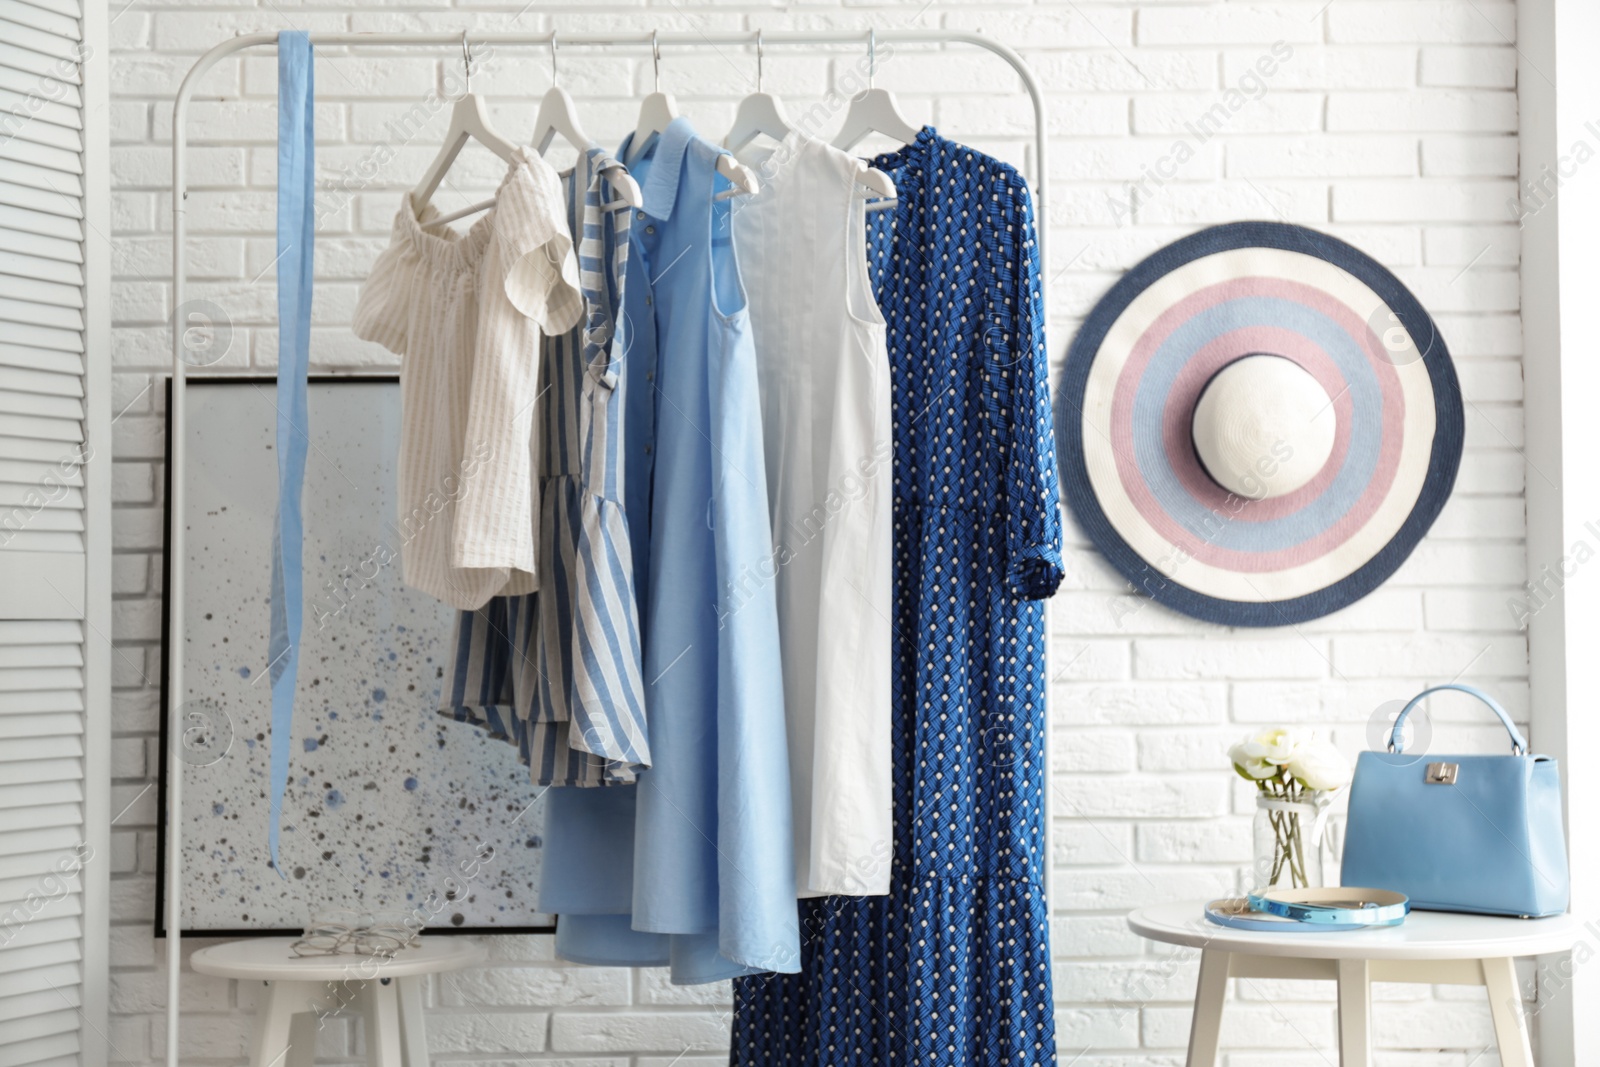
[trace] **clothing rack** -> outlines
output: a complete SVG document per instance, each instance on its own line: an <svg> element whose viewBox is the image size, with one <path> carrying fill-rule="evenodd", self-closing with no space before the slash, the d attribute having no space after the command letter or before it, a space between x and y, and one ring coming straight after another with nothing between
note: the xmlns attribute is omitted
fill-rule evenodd
<svg viewBox="0 0 1600 1067"><path fill-rule="evenodd" d="M169 579L165 593L169 615L166 686L167 766L165 889L167 952L167 1067L179 1067L179 1047L182 904L182 723L178 717L185 693L183 671L185 525L184 510L186 364L182 334L174 325L168 478L170 487ZM872 38L891 44L965 44L989 51L1007 62L1019 76L1033 104L1035 148L1032 183L1042 277L1049 283L1047 244L1048 143L1046 105L1039 80L1016 50L981 34L947 30L871 30ZM276 50L278 34L266 32L240 35L217 44L194 62L177 91L173 111L173 246L172 303L175 308L184 304L187 271L185 210L188 104L201 77L224 58L251 49ZM650 55L662 45L672 48L869 45L869 32L762 32L644 32L627 34L561 33L561 47L633 48ZM330 32L309 34L312 46L350 48L459 49L469 40L498 47L554 48L557 33L376 33ZM1051 777L1050 704L1047 682L1043 761L1047 792ZM1047 802L1044 841L1045 891L1048 887L1053 830ZM1046 627L1048 636L1050 613L1047 604Z"/></svg>

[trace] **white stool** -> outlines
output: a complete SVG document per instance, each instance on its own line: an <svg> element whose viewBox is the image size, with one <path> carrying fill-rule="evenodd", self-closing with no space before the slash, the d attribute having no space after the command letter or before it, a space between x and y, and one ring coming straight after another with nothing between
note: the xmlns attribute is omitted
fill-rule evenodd
<svg viewBox="0 0 1600 1067"><path fill-rule="evenodd" d="M1323 979L1337 981L1341 1067L1371 1067L1370 985L1373 981L1476 985L1486 986L1502 1067L1533 1067L1534 1063L1514 968L1514 958L1568 951L1581 935L1580 921L1569 915L1534 920L1414 910L1401 926L1350 932L1255 932L1219 926L1204 918L1202 901L1139 908L1128 917L1129 927L1143 938L1202 950L1187 1059L1188 1067L1215 1066L1228 977Z"/></svg>
<svg viewBox="0 0 1600 1067"><path fill-rule="evenodd" d="M423 938L421 944L387 959L361 955L295 957L289 947L297 938L281 937L240 940L195 951L190 962L195 972L225 978L264 981L269 987L265 1003L258 1009L250 1059L251 1067L313 1067L315 1037L322 1017L357 1004L365 1019L369 1063L376 1067L428 1067L421 994L424 975L456 971L483 961L486 949L474 941L456 937Z"/></svg>

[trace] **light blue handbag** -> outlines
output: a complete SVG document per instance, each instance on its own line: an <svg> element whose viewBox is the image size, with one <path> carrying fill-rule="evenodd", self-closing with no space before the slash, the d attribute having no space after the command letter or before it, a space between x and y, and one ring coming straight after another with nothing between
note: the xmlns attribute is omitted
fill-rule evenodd
<svg viewBox="0 0 1600 1067"><path fill-rule="evenodd" d="M1352 782L1341 876L1343 885L1394 890L1408 895L1414 908L1531 917L1565 913L1569 902L1569 870L1563 830L1561 788L1556 760L1527 753L1527 743L1503 708L1490 696L1470 685L1452 684L1427 688L1407 704L1395 721L1386 752L1361 752ZM1407 715L1427 695L1450 688L1480 698L1500 719L1512 738L1512 755L1464 755L1408 754L1403 750L1402 731Z"/></svg>

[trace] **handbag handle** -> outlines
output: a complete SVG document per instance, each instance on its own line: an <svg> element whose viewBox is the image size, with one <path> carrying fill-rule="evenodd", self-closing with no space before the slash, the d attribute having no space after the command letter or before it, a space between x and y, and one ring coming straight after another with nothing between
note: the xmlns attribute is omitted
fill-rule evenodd
<svg viewBox="0 0 1600 1067"><path fill-rule="evenodd" d="M1427 688L1410 700L1399 713L1392 728L1387 748L1391 753L1403 753L1402 731L1405 720L1414 707L1430 694L1444 690L1453 690L1466 693L1479 699L1495 713L1511 736L1514 755L1525 755L1528 748L1527 741L1516 727L1511 717L1493 697L1474 686L1456 683L1448 683Z"/></svg>

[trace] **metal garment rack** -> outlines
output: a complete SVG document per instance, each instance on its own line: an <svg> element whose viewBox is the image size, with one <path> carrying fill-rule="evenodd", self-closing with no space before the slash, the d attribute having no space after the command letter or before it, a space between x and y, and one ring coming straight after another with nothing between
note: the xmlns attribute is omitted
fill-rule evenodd
<svg viewBox="0 0 1600 1067"><path fill-rule="evenodd" d="M166 1063L178 1067L182 909L182 726L178 713L184 701L183 651L185 574L184 478L186 461L185 363L181 331L172 329L170 492L169 582L166 592L170 622L167 641L167 765L170 769L166 801L167 1015ZM875 38L889 44L967 44L998 55L1016 71L1033 103L1035 151L1032 182L1042 277L1048 280L1047 237L1048 156L1046 106L1041 86L1026 62L1011 48L981 34L938 30L873 30ZM178 89L173 110L173 249L172 306L183 306L186 286L186 127L190 100L200 78L223 58L250 49L276 50L277 33L253 33L224 40L197 59ZM658 44L671 47L868 45L868 32L762 32L758 32L589 34L559 34L559 45L638 49L649 55ZM426 50L462 48L462 33L310 33L312 46L351 48L378 47ZM469 34L473 42L509 47L552 47L556 33ZM1052 773L1048 681L1043 758L1047 791ZM1045 890L1048 886L1053 834L1048 803L1045 815Z"/></svg>

